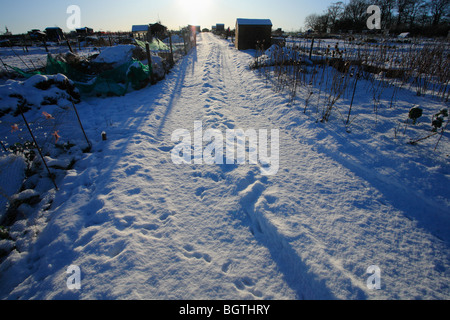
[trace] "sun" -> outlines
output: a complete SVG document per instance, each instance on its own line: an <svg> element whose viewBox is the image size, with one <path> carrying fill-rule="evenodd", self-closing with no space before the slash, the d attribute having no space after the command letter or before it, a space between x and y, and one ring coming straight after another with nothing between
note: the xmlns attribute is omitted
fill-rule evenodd
<svg viewBox="0 0 450 320"><path fill-rule="evenodd" d="M201 21L206 15L209 12L211 4L211 0L178 0L179 4L179 8L183 11L183 15L184 15L189 19L189 23L193 25L199 25Z"/></svg>

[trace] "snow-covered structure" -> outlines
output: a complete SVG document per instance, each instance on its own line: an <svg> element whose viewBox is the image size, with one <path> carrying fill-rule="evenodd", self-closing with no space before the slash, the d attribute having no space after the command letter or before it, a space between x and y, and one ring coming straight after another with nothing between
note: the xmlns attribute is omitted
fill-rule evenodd
<svg viewBox="0 0 450 320"><path fill-rule="evenodd" d="M258 41L263 44L264 48L266 49L270 47L271 43L272 23L270 19L246 19L238 18L236 22L236 37L235 44L237 49L240 50L255 49Z"/></svg>
<svg viewBox="0 0 450 320"><path fill-rule="evenodd" d="M133 38L141 40L147 40L149 35L150 27L149 25L134 25L133 24L132 29Z"/></svg>

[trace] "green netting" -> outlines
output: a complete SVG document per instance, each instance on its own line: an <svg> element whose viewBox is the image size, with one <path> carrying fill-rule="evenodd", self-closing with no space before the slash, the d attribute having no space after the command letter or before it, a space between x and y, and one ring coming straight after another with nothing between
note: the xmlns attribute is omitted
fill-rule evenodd
<svg viewBox="0 0 450 320"><path fill-rule="evenodd" d="M66 63L55 59L49 54L47 57L47 61L45 73L48 75L63 74L73 81L76 82L86 82L92 80L93 76L87 75L77 70Z"/></svg>
<svg viewBox="0 0 450 320"><path fill-rule="evenodd" d="M88 75L72 67L68 64L64 62L56 60L49 54L47 60L45 72L26 72L18 68L10 67L24 77L29 78L37 74L52 75L59 74L63 74L73 81L81 94L90 95L116 95L120 96L125 94L131 84L132 88L136 90L142 88L143 84L150 76L152 72L151 67L143 64L137 60L132 60L121 65L111 70L104 71L97 75Z"/></svg>
<svg viewBox="0 0 450 320"><path fill-rule="evenodd" d="M150 50L155 51L167 51L171 49L164 43L160 40L156 38L153 39L153 40L149 45ZM135 39L137 45L138 45L145 50L146 48L146 43L148 42L144 42L137 39Z"/></svg>
<svg viewBox="0 0 450 320"><path fill-rule="evenodd" d="M7 65L6 66L13 70L20 75L26 78L29 78L35 75L41 75L42 73L38 71L28 72L26 72L16 67L11 66Z"/></svg>

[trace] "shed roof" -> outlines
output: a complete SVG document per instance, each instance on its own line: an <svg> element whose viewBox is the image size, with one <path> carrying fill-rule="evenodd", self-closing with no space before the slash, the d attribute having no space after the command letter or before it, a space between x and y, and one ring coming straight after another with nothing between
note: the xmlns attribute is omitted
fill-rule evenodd
<svg viewBox="0 0 450 320"><path fill-rule="evenodd" d="M132 32L139 32L148 31L149 29L149 25L133 25L132 28Z"/></svg>
<svg viewBox="0 0 450 320"><path fill-rule="evenodd" d="M237 20L237 24L240 25L259 25L272 26L272 23L270 19L248 19L238 18Z"/></svg>

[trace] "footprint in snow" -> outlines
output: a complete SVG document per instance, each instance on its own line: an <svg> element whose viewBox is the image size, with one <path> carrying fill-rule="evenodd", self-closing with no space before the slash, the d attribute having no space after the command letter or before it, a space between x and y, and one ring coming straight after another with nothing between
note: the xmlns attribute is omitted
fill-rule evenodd
<svg viewBox="0 0 450 320"><path fill-rule="evenodd" d="M137 195L141 193L141 189L139 188L135 188L130 190L129 189L126 193L130 196L135 195Z"/></svg>
<svg viewBox="0 0 450 320"><path fill-rule="evenodd" d="M173 146L161 145L163 146L159 146L158 149L161 151L166 152L170 152L173 148Z"/></svg>
<svg viewBox="0 0 450 320"><path fill-rule="evenodd" d="M240 291L246 291L252 295L258 298L262 298L263 294L262 292L254 288L255 284L254 280L248 277L244 277L236 280L234 282L235 287Z"/></svg>
<svg viewBox="0 0 450 320"><path fill-rule="evenodd" d="M126 245L125 241L119 241L111 246L108 250L107 256L111 257L109 258L114 258L120 254L125 249Z"/></svg>
<svg viewBox="0 0 450 320"><path fill-rule="evenodd" d="M189 244L188 244L183 247L183 250L184 248L183 255L187 258L192 259L194 258L199 260L202 259L206 262L209 263L213 260L212 259L210 255L196 251L195 250L193 246Z"/></svg>
<svg viewBox="0 0 450 320"><path fill-rule="evenodd" d="M197 189L195 193L197 197L199 197L203 198L204 195L203 195L206 190L206 188L205 187L201 187Z"/></svg>
<svg viewBox="0 0 450 320"><path fill-rule="evenodd" d="M232 260L227 261L225 264L222 265L222 270L224 273L228 273L230 267L232 263Z"/></svg>
<svg viewBox="0 0 450 320"><path fill-rule="evenodd" d="M124 172L129 176L132 175L136 174L141 168L142 170L142 167L138 165L133 165L135 166L130 166L126 168Z"/></svg>

